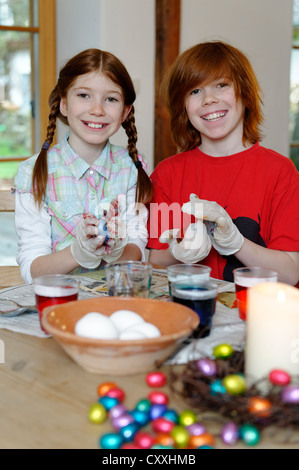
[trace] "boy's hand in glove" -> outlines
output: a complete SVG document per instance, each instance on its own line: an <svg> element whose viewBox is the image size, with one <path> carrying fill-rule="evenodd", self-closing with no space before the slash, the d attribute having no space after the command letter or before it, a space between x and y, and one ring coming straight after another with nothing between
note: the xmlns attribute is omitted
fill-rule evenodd
<svg viewBox="0 0 299 470"><path fill-rule="evenodd" d="M213 247L222 255L228 256L234 254L240 250L244 242L244 238L226 211L218 204L216 202L199 199L196 195L192 194L190 196L190 201L186 203L182 206L182 211L185 213L194 215L198 219L204 222L214 222L215 224L211 232L210 236Z"/></svg>
<svg viewBox="0 0 299 470"><path fill-rule="evenodd" d="M180 232L180 229L175 229L167 230L161 234L159 241L162 243L168 243L169 247L169 250L174 258L184 263L196 263L208 256L211 249L211 241L207 233L206 226L199 220L195 223L190 224L186 231L182 240L177 238Z"/></svg>

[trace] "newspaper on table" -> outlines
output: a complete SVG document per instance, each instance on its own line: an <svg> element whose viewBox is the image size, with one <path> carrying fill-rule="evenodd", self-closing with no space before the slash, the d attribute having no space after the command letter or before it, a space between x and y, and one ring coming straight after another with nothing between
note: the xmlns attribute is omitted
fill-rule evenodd
<svg viewBox="0 0 299 470"><path fill-rule="evenodd" d="M222 303L217 302L216 314L214 316L212 329L209 337L198 340L192 340L188 339L180 345L175 353L167 362L171 364L178 363L185 363L191 360L204 356L211 355L214 346L225 342L229 343L236 349L243 349L245 341L245 331L246 323L239 318L237 309L230 308ZM18 316L6 316L2 313L0 313L0 329L7 329L19 333L45 338L50 337L41 330L39 318L35 304L35 297L32 284L25 284L23 285L0 290L0 312L10 312L16 309L16 304L28 309ZM104 270L99 270L82 275L76 276L79 282L79 292L78 299L81 300L103 296L107 296L107 286ZM154 269L151 284L150 298L166 301L170 300L168 288L168 283L166 270L162 269ZM225 295L234 292L234 284L219 280L215 280L218 284L218 293L225 293Z"/></svg>

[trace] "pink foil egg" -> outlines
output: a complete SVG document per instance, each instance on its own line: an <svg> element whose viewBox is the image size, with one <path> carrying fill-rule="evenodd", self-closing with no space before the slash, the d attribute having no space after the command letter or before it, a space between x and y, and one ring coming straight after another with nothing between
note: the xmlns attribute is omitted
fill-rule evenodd
<svg viewBox="0 0 299 470"><path fill-rule="evenodd" d="M239 432L238 427L235 423L231 422L229 422L223 426L221 433L221 438L224 443L228 445L235 445L239 438Z"/></svg>
<svg viewBox="0 0 299 470"><path fill-rule="evenodd" d="M291 385L289 385L283 388L281 398L282 396L282 400L284 403L293 404L298 404L299 402L299 386Z"/></svg>
<svg viewBox="0 0 299 470"><path fill-rule="evenodd" d="M169 420L162 417L160 417L152 421L152 428L154 432L159 433L170 433L170 432L176 424L172 421Z"/></svg>
<svg viewBox="0 0 299 470"><path fill-rule="evenodd" d="M162 372L156 371L157 372L152 372L147 374L146 379L148 386L153 387L161 387L165 385L167 381L166 375Z"/></svg>
<svg viewBox="0 0 299 470"><path fill-rule="evenodd" d="M208 358L201 358L196 362L196 366L197 368L203 375L208 376L215 376L217 372L216 362Z"/></svg>
<svg viewBox="0 0 299 470"><path fill-rule="evenodd" d="M272 370L269 374L269 380L272 384L277 385L284 386L289 384L291 380L290 375L286 372L282 370L278 369L274 369L276 370Z"/></svg>
<svg viewBox="0 0 299 470"><path fill-rule="evenodd" d="M153 445L155 441L155 437L150 434L146 432L140 431L139 431L135 434L134 439L134 443L142 449L148 449Z"/></svg>
<svg viewBox="0 0 299 470"><path fill-rule="evenodd" d="M154 391L150 393L149 392L148 398L152 404L158 404L167 405L169 401L169 398L167 394L163 392L159 391Z"/></svg>
<svg viewBox="0 0 299 470"><path fill-rule="evenodd" d="M105 396L116 398L119 402L123 402L125 398L125 393L122 389L118 387L115 387L110 389L106 392Z"/></svg>

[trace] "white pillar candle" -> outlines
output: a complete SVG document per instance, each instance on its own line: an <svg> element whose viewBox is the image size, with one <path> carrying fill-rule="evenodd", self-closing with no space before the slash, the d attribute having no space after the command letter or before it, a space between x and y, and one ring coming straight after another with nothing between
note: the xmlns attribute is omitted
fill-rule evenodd
<svg viewBox="0 0 299 470"><path fill-rule="evenodd" d="M267 378L270 372L275 369L280 369L285 371L292 376L299 376L299 289L282 283L262 283L252 287L248 291L247 335L245 353L245 374L248 387L261 378ZM267 385L259 387L266 392Z"/></svg>

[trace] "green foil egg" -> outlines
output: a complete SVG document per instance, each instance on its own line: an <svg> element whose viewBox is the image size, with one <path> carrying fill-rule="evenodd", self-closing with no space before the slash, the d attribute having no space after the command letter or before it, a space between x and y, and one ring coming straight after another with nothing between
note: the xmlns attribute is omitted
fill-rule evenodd
<svg viewBox="0 0 299 470"><path fill-rule="evenodd" d="M231 345L227 344L220 344L213 349L213 353L216 359L224 359L230 357L233 353L233 349Z"/></svg>
<svg viewBox="0 0 299 470"><path fill-rule="evenodd" d="M245 392L246 390L246 382L244 377L238 374L230 374L232 375L227 375L222 381L222 383L225 388L227 393L231 395L239 395Z"/></svg>

